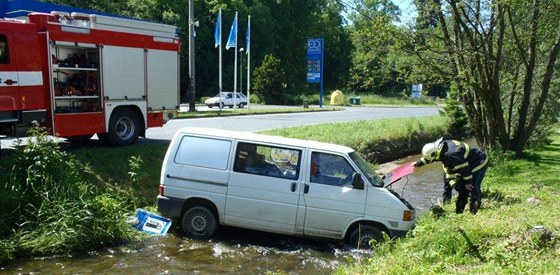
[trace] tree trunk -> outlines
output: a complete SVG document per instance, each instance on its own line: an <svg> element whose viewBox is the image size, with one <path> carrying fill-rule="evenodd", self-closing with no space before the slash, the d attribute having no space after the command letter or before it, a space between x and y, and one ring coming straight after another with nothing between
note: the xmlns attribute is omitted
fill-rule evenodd
<svg viewBox="0 0 560 275"><path fill-rule="evenodd" d="M541 92L537 99L537 103L532 114L530 118L529 124L526 130L527 132L531 133L535 130L537 123L541 116L543 108L549 93L551 81L554 74L556 61L557 61L560 50L560 23L557 29L557 33L555 41L550 51L550 52L547 64L540 87L541 87ZM520 140L514 150L517 153L521 153L524 148L520 146L526 144L530 136L525 135L523 140Z"/></svg>
<svg viewBox="0 0 560 275"><path fill-rule="evenodd" d="M527 120L531 97L535 66L536 62L537 30L538 30L539 4L539 0L533 0L531 12L531 17L530 40L527 52L527 59L525 65L525 76L523 84L523 92L522 101L518 111L519 119L513 135L512 143L513 147L507 149L511 149L518 155L520 155L525 147L526 142L530 134L527 128ZM519 48L522 48L522 45L518 45Z"/></svg>
<svg viewBox="0 0 560 275"><path fill-rule="evenodd" d="M474 1L450 0L445 1L433 0L441 29L451 77L458 87L466 113L478 143L483 147L499 147L503 150L511 150L521 154L539 123L549 92L560 49L560 25L555 18L558 13L549 7L542 8L541 0L533 0L529 3L523 2L508 2L493 0L482 5L482 0ZM511 87L509 96L502 91L505 87ZM546 30L555 30L553 37ZM545 48L552 44L547 54ZM446 7L450 14L443 14ZM517 68L511 64L521 64ZM503 78L509 76L507 83ZM546 60L541 60L546 55Z"/></svg>

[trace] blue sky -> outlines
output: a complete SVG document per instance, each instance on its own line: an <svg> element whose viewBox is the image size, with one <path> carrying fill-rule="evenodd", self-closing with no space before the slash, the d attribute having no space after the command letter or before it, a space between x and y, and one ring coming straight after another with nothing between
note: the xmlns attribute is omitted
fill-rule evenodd
<svg viewBox="0 0 560 275"><path fill-rule="evenodd" d="M393 0L393 4L394 2L401 10L401 19L403 23L405 23L413 19L416 15L416 9L412 1L413 0Z"/></svg>
<svg viewBox="0 0 560 275"><path fill-rule="evenodd" d="M412 1L414 0L392 0L394 4L395 4L400 8L401 12L401 23L404 24L411 22L411 21L416 15L416 9ZM351 3L351 1L342 1L344 2Z"/></svg>

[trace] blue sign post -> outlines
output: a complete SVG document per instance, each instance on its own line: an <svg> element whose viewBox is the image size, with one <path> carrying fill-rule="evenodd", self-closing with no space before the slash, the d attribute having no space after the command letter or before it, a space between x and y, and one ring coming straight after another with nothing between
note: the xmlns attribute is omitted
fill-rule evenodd
<svg viewBox="0 0 560 275"><path fill-rule="evenodd" d="M320 83L320 99L319 103L321 109L322 108L323 96L323 62L324 42L324 38L315 38L311 39L308 39L307 46L307 83Z"/></svg>

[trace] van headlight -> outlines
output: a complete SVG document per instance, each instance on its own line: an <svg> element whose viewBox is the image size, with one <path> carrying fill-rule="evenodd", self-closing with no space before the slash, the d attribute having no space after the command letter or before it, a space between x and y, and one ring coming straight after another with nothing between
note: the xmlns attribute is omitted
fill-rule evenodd
<svg viewBox="0 0 560 275"><path fill-rule="evenodd" d="M407 210L403 211L403 221L413 221L415 218L415 210Z"/></svg>

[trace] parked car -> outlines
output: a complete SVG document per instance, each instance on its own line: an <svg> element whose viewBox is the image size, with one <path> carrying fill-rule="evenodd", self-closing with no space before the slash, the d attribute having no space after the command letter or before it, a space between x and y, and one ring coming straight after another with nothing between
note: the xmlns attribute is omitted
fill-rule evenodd
<svg viewBox="0 0 560 275"><path fill-rule="evenodd" d="M176 133L169 147L163 162L157 204L159 212L166 217L179 220L183 230L189 238L204 239L213 237L219 226L223 225L297 236L344 240L356 247L368 247L371 239L383 240L383 232L390 237L403 236L414 226L416 213L415 208L393 191L384 187L384 182L370 165L351 148L340 145L251 133L204 128L183 128Z"/></svg>
<svg viewBox="0 0 560 275"><path fill-rule="evenodd" d="M233 108L234 104L240 107L238 108L242 108L247 105L248 100L246 96L242 93L236 93L236 98L235 103L234 102L234 93L232 92L221 92L221 96L220 97L220 93L213 97L206 100L205 99L205 104L210 108L221 105L222 108L226 106Z"/></svg>

